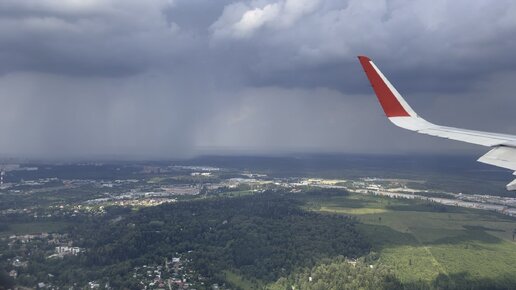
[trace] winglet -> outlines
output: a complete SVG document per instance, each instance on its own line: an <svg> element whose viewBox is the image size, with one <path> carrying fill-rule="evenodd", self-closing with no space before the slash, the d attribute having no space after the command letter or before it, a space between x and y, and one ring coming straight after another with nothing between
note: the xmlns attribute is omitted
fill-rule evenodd
<svg viewBox="0 0 516 290"><path fill-rule="evenodd" d="M410 107L387 79L368 57L364 56L357 56L365 72L382 107L387 117L417 117L417 115Z"/></svg>

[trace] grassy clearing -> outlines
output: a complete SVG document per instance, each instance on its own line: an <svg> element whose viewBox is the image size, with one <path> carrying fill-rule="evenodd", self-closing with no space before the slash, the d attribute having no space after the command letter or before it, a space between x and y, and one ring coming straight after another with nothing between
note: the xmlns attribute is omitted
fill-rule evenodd
<svg viewBox="0 0 516 290"><path fill-rule="evenodd" d="M326 207L324 206L319 208L319 211L324 212L334 213L349 214L357 215L374 214L387 212L387 210L386 209L376 208L350 208L330 207Z"/></svg>
<svg viewBox="0 0 516 290"><path fill-rule="evenodd" d="M225 270L227 271L223 271L224 279L225 281L237 289L247 289L251 290L256 289L260 289L263 287L263 283L251 281L238 274L235 272Z"/></svg>
<svg viewBox="0 0 516 290"><path fill-rule="evenodd" d="M238 197L250 195L254 194L255 193L251 190L244 190L240 191L231 191L220 193L219 196L228 197Z"/></svg>
<svg viewBox="0 0 516 290"><path fill-rule="evenodd" d="M150 178L147 182L147 183L152 184L158 184L163 183L163 182L168 180L170 178L166 177L154 177Z"/></svg>
<svg viewBox="0 0 516 290"><path fill-rule="evenodd" d="M491 212L447 207L445 211L439 211L419 201L397 200L371 196L353 195L349 197L337 197L315 201L309 207L321 212L353 215L362 222L358 227L372 242L374 250L380 253L380 263L387 265L393 269L402 282L433 281L440 273L450 277L466 273L475 278L501 281L502 287L504 279L516 279L516 269L513 264L516 259L516 243L512 239L512 233L516 226L516 220Z"/></svg>
<svg viewBox="0 0 516 290"><path fill-rule="evenodd" d="M35 222L31 223L15 223L9 224L9 230L2 232L0 232L0 236L7 236L15 234L19 235L20 234L32 234L44 232L56 232L61 230L67 227L70 223L62 222Z"/></svg>

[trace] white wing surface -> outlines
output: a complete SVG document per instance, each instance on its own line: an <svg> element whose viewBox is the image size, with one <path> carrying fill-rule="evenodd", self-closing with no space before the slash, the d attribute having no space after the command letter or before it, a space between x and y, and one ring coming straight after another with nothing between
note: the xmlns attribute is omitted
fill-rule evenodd
<svg viewBox="0 0 516 290"><path fill-rule="evenodd" d="M389 120L397 126L420 133L484 146L491 147L490 151L478 159L479 162L513 170L516 176L516 135L511 135L469 130L451 127L442 126L431 123L418 116L372 61L367 56L358 56L359 60L386 115ZM507 190L516 190L516 179L507 185Z"/></svg>

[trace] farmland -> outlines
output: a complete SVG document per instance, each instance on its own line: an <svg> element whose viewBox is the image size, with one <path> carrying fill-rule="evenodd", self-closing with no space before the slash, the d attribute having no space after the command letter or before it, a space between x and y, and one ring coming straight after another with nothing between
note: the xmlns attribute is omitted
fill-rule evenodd
<svg viewBox="0 0 516 290"><path fill-rule="evenodd" d="M355 216L361 223L358 228L365 234L373 245L373 251L378 252L380 257L378 262L391 268L399 279L406 285L420 282L437 284L439 279L466 279L492 283L500 287L509 287L516 277L516 270L513 263L516 259L516 244L513 240L513 232L516 228L516 219L485 211L438 206L410 200L401 200L361 195L351 195L327 198L308 202L309 209L324 213L345 214Z"/></svg>

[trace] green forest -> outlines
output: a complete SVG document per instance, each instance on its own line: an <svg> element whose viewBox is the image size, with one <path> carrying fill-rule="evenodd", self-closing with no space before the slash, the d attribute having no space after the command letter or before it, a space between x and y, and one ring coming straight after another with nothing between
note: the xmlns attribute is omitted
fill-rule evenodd
<svg viewBox="0 0 516 290"><path fill-rule="evenodd" d="M299 269L313 266L321 259L342 256L357 258L368 253L370 245L356 229L356 221L350 217L321 214L302 210L300 201L286 194L267 192L238 198L222 198L184 202L132 211L124 208L112 208L101 218L84 219L71 225L66 230L79 247L89 249L83 254L58 260L47 260L43 255L24 272L20 273L19 281L29 284L47 280L46 273L55 273L54 279L62 285L79 284L108 277L111 288L141 289L130 275L132 269L140 265L158 263L179 253L187 253L199 275L209 278L209 283L224 283L223 273L227 270L237 273L246 279L270 283Z"/></svg>
<svg viewBox="0 0 516 290"><path fill-rule="evenodd" d="M191 276L202 282L192 284L197 289L209 289L215 284L231 289L268 289L273 290L296 289L508 289L515 280L508 278L499 283L487 278L475 277L461 269L473 269L456 266L457 271L428 268L435 256L446 267L458 258L445 262L455 251L473 262L475 256L489 255L499 260L512 246L483 232L494 228L469 226L456 232L449 230L437 232L426 225L426 219L439 226L456 228L462 222L451 219L452 215L472 217L471 224L482 218L492 220L491 226L511 226L512 220L478 212L478 217L471 216L474 212L430 204L391 200L349 194L343 190L308 190L296 194L279 191L269 191L235 197L221 196L136 209L120 207L108 207L104 215L79 218L65 221L56 220L46 226L67 235L74 245L86 250L74 256L66 256L61 259L48 259L48 253L54 249L38 239L28 244L15 243L13 247L1 246L0 251L5 259L24 258L20 253L22 249L31 256L31 263L18 271L17 283L31 287L42 281L56 286L85 285L91 281L96 281L101 289L143 289L136 270L147 265L161 265L175 257L182 257ZM439 240L442 245L423 241L447 233L464 235L465 244L448 239ZM4 263L0 283L9 286L13 283L6 274L10 267ZM509 238L503 228L493 232L505 240ZM16 220L10 220L4 230L16 224ZM484 268L497 266L496 261L492 261ZM418 226L426 227L420 232ZM497 251L489 254L491 248Z"/></svg>

